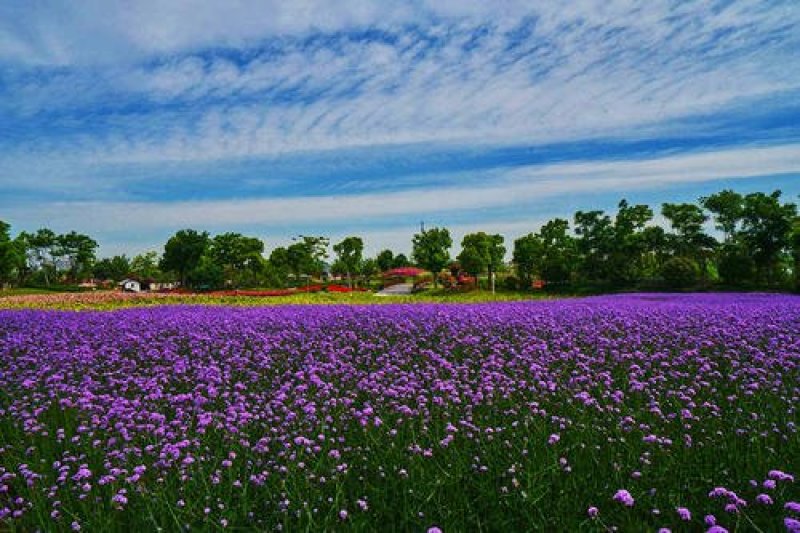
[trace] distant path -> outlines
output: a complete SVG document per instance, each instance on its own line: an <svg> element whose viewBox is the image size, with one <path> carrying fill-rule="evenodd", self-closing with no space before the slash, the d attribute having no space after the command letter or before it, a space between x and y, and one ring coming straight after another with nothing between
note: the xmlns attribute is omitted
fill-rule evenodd
<svg viewBox="0 0 800 533"><path fill-rule="evenodd" d="M377 296L396 296L411 295L413 288L413 283L402 283L400 284L392 285L375 294Z"/></svg>

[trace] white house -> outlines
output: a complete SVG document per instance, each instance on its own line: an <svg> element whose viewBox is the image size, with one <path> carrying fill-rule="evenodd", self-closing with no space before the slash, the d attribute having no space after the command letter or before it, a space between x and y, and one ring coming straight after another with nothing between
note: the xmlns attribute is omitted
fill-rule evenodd
<svg viewBox="0 0 800 533"><path fill-rule="evenodd" d="M119 283L119 287L126 292L141 292L141 285L139 281L131 279L124 279Z"/></svg>

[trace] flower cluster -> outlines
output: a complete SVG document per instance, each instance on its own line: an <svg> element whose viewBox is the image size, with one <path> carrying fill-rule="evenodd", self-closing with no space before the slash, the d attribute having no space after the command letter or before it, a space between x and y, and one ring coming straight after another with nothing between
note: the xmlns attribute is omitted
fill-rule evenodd
<svg viewBox="0 0 800 533"><path fill-rule="evenodd" d="M798 528L800 492L795 481L800 451L796 422L800 403L800 299L766 295L637 295L561 301L466 305L296 306L261 308L169 306L101 312L0 311L0 527L23 530L184 529L340 529L470 530L488 525L505 530L579 530L588 520L602 528L627 530L698 529L721 532L745 523L770 531Z"/></svg>

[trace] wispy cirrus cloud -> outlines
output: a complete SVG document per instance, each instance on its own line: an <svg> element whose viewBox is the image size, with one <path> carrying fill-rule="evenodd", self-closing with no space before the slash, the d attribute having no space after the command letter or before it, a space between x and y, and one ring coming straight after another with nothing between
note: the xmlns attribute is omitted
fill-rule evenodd
<svg viewBox="0 0 800 533"><path fill-rule="evenodd" d="M142 224L188 221L245 224L235 213L274 213L249 219L262 225L295 220L306 208L314 221L345 224L365 217L388 220L413 213L503 207L502 197L526 198L544 191L553 198L596 187L655 187L678 179L659 157L670 153L714 160L716 171L703 175L704 167L685 169L689 180L779 174L797 170L797 144L800 139L800 69L789 68L800 49L800 10L793 2L744 0L722 3L658 1L580 1L531 6L529 2L247 2L145 2L36 3L9 2L0 7L0 185L11 194L0 200L0 210L24 221L33 204L59 198L71 206L92 205L99 219L113 224L115 208L146 209ZM767 165L760 168L729 155L767 146L772 151ZM421 189L441 191L422 204L416 199ZM603 158L594 147L608 142L613 150ZM555 177L550 163L564 161ZM627 167L604 159L628 160Z"/></svg>

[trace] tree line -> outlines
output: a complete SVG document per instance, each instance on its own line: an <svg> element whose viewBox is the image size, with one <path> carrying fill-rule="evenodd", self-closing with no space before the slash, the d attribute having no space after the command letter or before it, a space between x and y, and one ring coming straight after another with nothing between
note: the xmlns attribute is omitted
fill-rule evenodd
<svg viewBox="0 0 800 533"><path fill-rule="evenodd" d="M0 221L0 284L42 286L73 284L88 278L117 281L127 277L159 281L178 281L185 287L204 289L227 287L283 287L308 283L326 273L342 276L350 286L368 283L375 274L399 267L416 265L431 272L434 286L458 273L470 274L471 279L482 279L493 291L499 274L506 289L524 289L541 286L570 289L590 286L598 289L723 287L784 289L800 287L800 221L796 205L782 200L782 192L741 194L727 189L693 203L663 203L659 209L664 225L655 224L655 211L645 204L632 205L623 198L612 215L599 210L575 212L571 221L560 217L549 221L538 230L513 240L510 263L506 263L507 250L503 235L478 232L463 236L459 253L451 258L452 236L447 228L430 228L413 235L411 258L387 249L372 257L364 257L364 239L353 235L333 244L333 263L328 263L331 242L324 236L297 236L289 246L274 248L267 257L261 239L232 232L215 235L191 229L178 230L164 245L163 253L149 252L130 258L124 255L96 259L97 242L88 236L73 231L62 235L44 227L33 233L21 232L12 240L9 224ZM706 230L713 223L714 235Z"/></svg>

